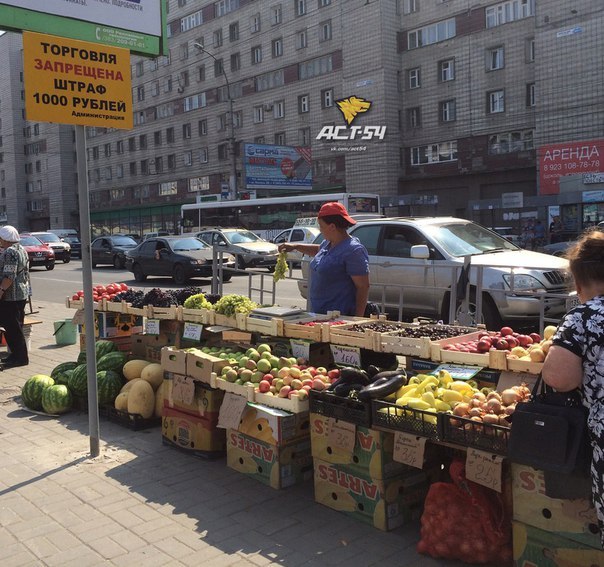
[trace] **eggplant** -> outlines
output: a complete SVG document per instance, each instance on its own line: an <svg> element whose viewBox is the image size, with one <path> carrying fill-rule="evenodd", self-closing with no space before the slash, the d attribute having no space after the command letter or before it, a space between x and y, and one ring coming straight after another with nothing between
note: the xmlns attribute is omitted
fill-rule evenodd
<svg viewBox="0 0 604 567"><path fill-rule="evenodd" d="M404 371L401 371L393 376L385 376L378 379L361 390L357 396L359 400L368 401L372 399L382 399L395 392L401 387L405 385L407 381L406 375Z"/></svg>
<svg viewBox="0 0 604 567"><path fill-rule="evenodd" d="M370 364L367 368L367 373L370 379L371 379L382 370L382 369L372 364Z"/></svg>
<svg viewBox="0 0 604 567"><path fill-rule="evenodd" d="M350 367L345 367L341 369L339 378L326 389L331 392L337 385L344 384L360 384L364 386L370 383L369 375L363 370Z"/></svg>
<svg viewBox="0 0 604 567"><path fill-rule="evenodd" d="M338 384L333 390L333 394L343 397L348 397L352 391L361 391L364 387L364 385L356 383L345 383L343 384Z"/></svg>
<svg viewBox="0 0 604 567"><path fill-rule="evenodd" d="M382 378L388 378L402 374L406 377L406 373L403 369L400 369L396 370L392 370L382 371L373 376L371 381L374 382Z"/></svg>

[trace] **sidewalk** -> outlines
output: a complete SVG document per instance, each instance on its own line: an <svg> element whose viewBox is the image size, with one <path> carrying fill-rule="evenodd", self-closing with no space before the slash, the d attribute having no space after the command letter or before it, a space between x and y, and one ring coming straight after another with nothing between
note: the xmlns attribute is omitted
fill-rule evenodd
<svg viewBox="0 0 604 567"><path fill-rule="evenodd" d="M100 418L101 455L94 459L89 458L88 415L74 411L56 419L23 412L15 399L26 379L36 373L48 374L59 363L77 358L78 345L57 347L53 338L53 321L71 317L74 312L62 304L34 301L35 317L43 322L32 327L30 365L0 372L0 521L0 563L5 567L21 565L76 566L101 565L150 566L202 565L206 566L317 565L345 565L350 566L387 565L413 567L459 564L425 558L414 551L418 536L417 524L386 533L351 519L314 502L312 481L279 492L227 468L224 458L210 463L162 445L160 428L134 432Z"/></svg>

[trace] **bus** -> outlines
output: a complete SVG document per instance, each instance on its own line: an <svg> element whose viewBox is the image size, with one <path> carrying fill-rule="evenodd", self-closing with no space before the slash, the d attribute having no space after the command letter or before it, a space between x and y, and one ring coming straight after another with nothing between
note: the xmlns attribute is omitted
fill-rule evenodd
<svg viewBox="0 0 604 567"><path fill-rule="evenodd" d="M381 213L380 198L378 194L353 193L328 193L322 194L259 198L255 199L191 203L181 206L181 233L195 233L206 227L242 227L250 230L268 241L283 229L292 227L298 218L316 216L323 203L336 201L343 204L350 213Z"/></svg>

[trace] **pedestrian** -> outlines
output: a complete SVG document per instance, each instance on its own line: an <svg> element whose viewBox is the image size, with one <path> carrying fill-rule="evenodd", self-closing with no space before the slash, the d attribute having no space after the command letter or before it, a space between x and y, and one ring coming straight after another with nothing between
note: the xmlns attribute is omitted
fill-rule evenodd
<svg viewBox="0 0 604 567"><path fill-rule="evenodd" d="M545 227L541 221L537 220L534 227L535 247L542 247L545 243Z"/></svg>
<svg viewBox="0 0 604 567"><path fill-rule="evenodd" d="M542 368L542 375L544 382L557 390L565 392L580 388L583 404L588 410L587 422L593 453L591 468L593 498L599 522L603 548L604 544L604 323L604 232L590 231L581 236L577 242L566 254L581 304L567 313L552 339L552 343Z"/></svg>
<svg viewBox="0 0 604 567"><path fill-rule="evenodd" d="M550 243L555 243L559 241L559 234L562 229L562 224L559 216L554 216L549 226Z"/></svg>
<svg viewBox="0 0 604 567"><path fill-rule="evenodd" d="M18 232L14 227L7 225L0 228L0 245L4 250L0 257L0 327L4 328L5 339L10 352L9 356L2 361L2 369L28 365L29 361L27 347L22 328L25 315L25 308L29 295L29 264L27 252L19 242L20 238Z"/></svg>
<svg viewBox="0 0 604 567"><path fill-rule="evenodd" d="M369 267L368 252L356 237L351 237L346 230L357 222L350 217L345 207L336 201L323 204L318 214L319 228L325 239L321 244L283 243L279 245L279 250L288 252L296 250L313 258L310 263L310 281L309 294L311 310L317 313L325 313L336 310L345 315L362 317L366 313L369 288Z"/></svg>

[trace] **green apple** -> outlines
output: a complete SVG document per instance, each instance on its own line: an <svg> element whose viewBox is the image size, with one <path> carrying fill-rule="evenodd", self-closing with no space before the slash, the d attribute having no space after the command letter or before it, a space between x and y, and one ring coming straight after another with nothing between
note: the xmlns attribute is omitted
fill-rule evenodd
<svg viewBox="0 0 604 567"><path fill-rule="evenodd" d="M266 344L261 344L257 346L257 351L262 354L262 353L267 352L271 353L271 349L270 345Z"/></svg>
<svg viewBox="0 0 604 567"><path fill-rule="evenodd" d="M257 369L262 372L264 373L268 373L271 369L272 368L269 360L262 358L257 362Z"/></svg>

